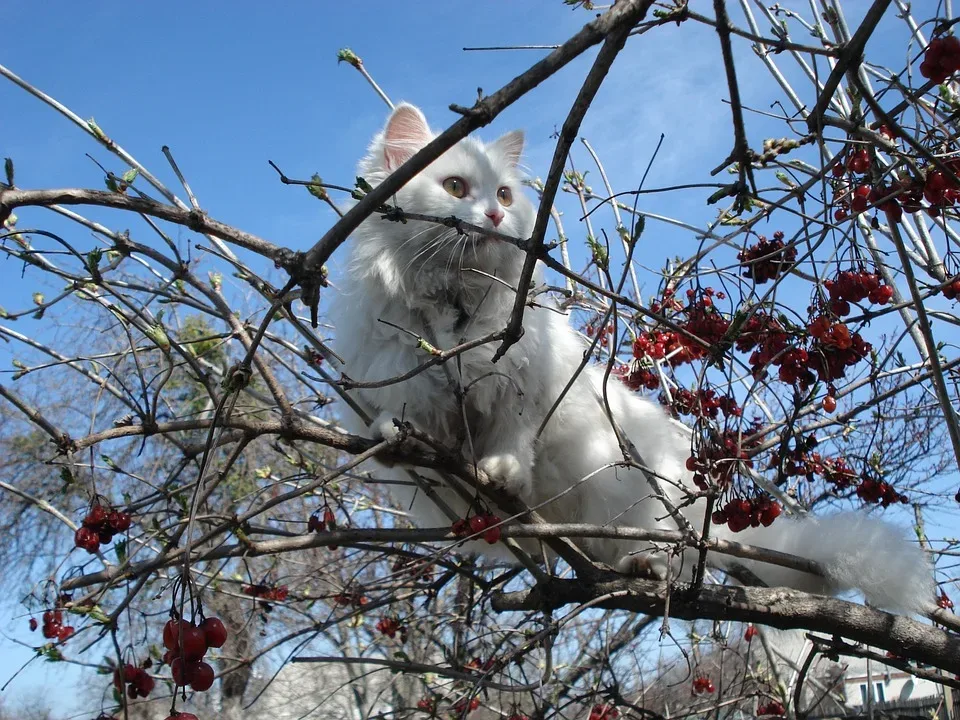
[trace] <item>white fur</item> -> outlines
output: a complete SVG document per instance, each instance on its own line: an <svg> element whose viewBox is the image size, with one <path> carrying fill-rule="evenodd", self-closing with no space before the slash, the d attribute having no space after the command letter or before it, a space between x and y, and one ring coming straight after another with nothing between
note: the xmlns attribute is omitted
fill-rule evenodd
<svg viewBox="0 0 960 720"><path fill-rule="evenodd" d="M345 418L350 430L384 436L393 432L393 418L402 418L462 452L551 521L676 529L640 472L619 468L598 469L622 459L620 447L599 399L603 391L603 369L590 366L583 372L535 444L535 433L582 358L585 347L564 316L552 309L527 307L524 317L524 335L496 365L491 362L496 345L483 346L401 383L353 392L375 419L369 430L355 417ZM335 349L345 359L344 373L354 380L385 380L412 369L428 358L414 337L380 321L388 321L446 349L504 328L513 305L514 293L502 284L467 269L476 268L515 287L524 254L509 243L458 236L455 230L420 222L395 223L373 216L354 232L352 254L341 294L329 312L336 329ZM815 519L780 519L773 525L732 536L714 525L714 534L807 557L826 566L827 581L773 566L748 563L749 569L769 583L820 592L858 588L873 603L897 610L916 610L932 598L932 575L921 551L892 526L855 513ZM510 187L514 200L497 230L520 238L530 236L535 210L522 192L516 164L522 147L522 134L512 133L487 146L469 137L444 154L396 194L395 201L404 211L441 216L453 215L479 226L493 227L485 211L497 208L497 188ZM690 448L657 406L611 380L605 389L613 415L649 467L681 484L690 481L684 463ZM374 186L433 137L419 111L405 104L398 107L361 162L358 173ZM595 539L582 542L598 559L622 566L629 553L640 565L652 548L634 543ZM398 485L397 496L424 526L447 526L450 521L420 491ZM443 180L453 175L466 180L471 194L459 200L443 190ZM450 488L441 487L439 493L461 515L468 507ZM702 521L702 504L684 510L695 527ZM380 474L405 480L399 469L384 469ZM454 388L467 388L461 409ZM662 483L675 501L681 492ZM687 573L694 563L689 553L684 562Z"/></svg>

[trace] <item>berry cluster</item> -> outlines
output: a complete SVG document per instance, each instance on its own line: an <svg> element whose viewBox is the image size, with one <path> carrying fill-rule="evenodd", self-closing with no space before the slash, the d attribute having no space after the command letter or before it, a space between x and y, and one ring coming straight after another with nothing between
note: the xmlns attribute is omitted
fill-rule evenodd
<svg viewBox="0 0 960 720"><path fill-rule="evenodd" d="M469 699L464 698L454 703L453 710L459 715L476 710L480 704L480 699L475 696Z"/></svg>
<svg viewBox="0 0 960 720"><path fill-rule="evenodd" d="M211 666L202 660L208 649L222 647L227 638L227 629L217 617L203 619L199 626L182 620L171 619L165 625L163 631L163 644L167 651L163 657L163 661L170 665L172 677L177 686L189 686L195 691L206 691L212 686L214 679L214 672Z"/></svg>
<svg viewBox="0 0 960 720"><path fill-rule="evenodd" d="M744 634L744 640L749 643L755 637L759 634L758 630L752 623L747 625Z"/></svg>
<svg viewBox="0 0 960 720"><path fill-rule="evenodd" d="M721 411L728 417L738 417L742 416L742 410L737 404L732 395L720 396L712 389L700 389L695 393L682 387L673 391L672 406L679 415L687 415L716 419ZM665 394L661 393L658 399L665 406L671 404Z"/></svg>
<svg viewBox="0 0 960 720"><path fill-rule="evenodd" d="M919 67L919 71L922 76L939 84L944 82L948 76L952 75L956 70L960 69L960 41L954 36L948 35L936 38L930 41L925 53L924 58Z"/></svg>
<svg viewBox="0 0 960 720"><path fill-rule="evenodd" d="M954 605L953 601L949 598L945 592L941 590L939 596L938 594L937 603L938 607L945 609L953 609Z"/></svg>
<svg viewBox="0 0 960 720"><path fill-rule="evenodd" d="M823 284L830 296L830 311L840 317L848 315L851 311L850 302L858 303L866 299L873 304L884 305L888 303L893 295L893 287L883 284L882 278L876 273L869 273L865 271L842 271L833 279L826 279Z"/></svg>
<svg viewBox="0 0 960 720"><path fill-rule="evenodd" d="M783 231L776 231L773 236L773 240L769 241L763 236L759 236L758 242L738 253L737 258L743 266L743 276L754 281L756 285L761 285L776 278L785 273L796 260L797 254L796 248L792 246L786 246L783 240L784 236Z"/></svg>
<svg viewBox="0 0 960 720"><path fill-rule="evenodd" d="M433 579L433 573L434 565L426 559L422 559L398 555L396 558L392 567L392 571L398 576L408 575L416 580L422 580L428 582Z"/></svg>
<svg viewBox="0 0 960 720"><path fill-rule="evenodd" d="M780 503L764 495L749 499L745 498L729 500L722 508L713 512L711 519L714 524L727 524L730 530L735 533L743 531L748 527L769 527L783 511Z"/></svg>
<svg viewBox="0 0 960 720"><path fill-rule="evenodd" d="M62 609L57 609L45 611L42 617L43 622L42 631L44 638L51 639L55 639L60 642L64 642L74 634L75 628L69 625L63 625ZM31 617L30 622L30 628L33 632L37 627L37 621Z"/></svg>
<svg viewBox="0 0 960 720"><path fill-rule="evenodd" d="M330 507L325 505L322 510L313 512L308 520L308 532L312 532L321 534L327 531L335 531L337 528L336 516ZM326 547L332 551L336 550L340 547L335 544L331 544Z"/></svg>
<svg viewBox="0 0 960 720"><path fill-rule="evenodd" d="M485 661L480 658L475 656L471 660L464 664L465 669L477 671L489 671L494 667L495 663L494 658L489 658Z"/></svg>
<svg viewBox="0 0 960 720"><path fill-rule="evenodd" d="M651 390L655 390L660 387L660 382L659 375L655 372L636 363L629 365L618 366L614 371L629 388L634 391L644 388Z"/></svg>
<svg viewBox="0 0 960 720"><path fill-rule="evenodd" d="M419 700L417 704L418 709L428 713L432 716L436 713L437 703L435 698L424 697Z"/></svg>
<svg viewBox="0 0 960 720"><path fill-rule="evenodd" d="M771 716L786 716L785 706L780 701L772 700L767 703L762 705L758 704L757 713L758 716L768 715Z"/></svg>
<svg viewBox="0 0 960 720"><path fill-rule="evenodd" d="M338 593L331 598L338 605L343 606L364 607L369 601L360 589L354 589L354 590Z"/></svg>
<svg viewBox="0 0 960 720"><path fill-rule="evenodd" d="M602 704L596 704L591 709L589 716L589 720L616 720L619 716L619 711L614 705Z"/></svg>
<svg viewBox="0 0 960 720"><path fill-rule="evenodd" d="M121 668L114 669L113 682L117 692L122 694L126 684L126 694L131 700L139 697L146 698L154 688L156 681L148 674L144 668L140 668L128 663Z"/></svg>
<svg viewBox="0 0 960 720"><path fill-rule="evenodd" d="M945 297L950 300L955 300L960 294L960 276L955 276L949 284L943 287L941 291L944 296Z"/></svg>
<svg viewBox="0 0 960 720"><path fill-rule="evenodd" d="M99 550L101 544L108 545L116 534L126 531L131 526L131 515L112 508L108 509L96 501L77 530L74 537L75 546L84 549L93 554Z"/></svg>
<svg viewBox="0 0 960 720"><path fill-rule="evenodd" d="M612 323L600 328L598 333L597 328L592 323L586 325L584 331L587 336L591 338L598 334L598 342L601 347L607 347L609 336L614 332L614 326Z"/></svg>
<svg viewBox="0 0 960 720"><path fill-rule="evenodd" d="M274 587L266 584L254 584L250 585L244 585L240 588L242 593L268 602L282 602L287 599L289 592L287 585L282 585Z"/></svg>
<svg viewBox="0 0 960 720"><path fill-rule="evenodd" d="M694 678L692 685L694 694L712 693L716 690L715 686L710 678L706 676L698 676Z"/></svg>
<svg viewBox="0 0 960 720"><path fill-rule="evenodd" d="M907 504L909 501L907 497L897 492L894 488L884 481L874 478L868 477L864 477L858 486L856 492L857 496L865 502L879 504L885 508L894 503Z"/></svg>
<svg viewBox="0 0 960 720"><path fill-rule="evenodd" d="M497 543L501 537L500 518L492 514L475 515L468 519L460 518L452 524L451 531L457 537L466 537L473 535L482 534L484 540L491 545Z"/></svg>
<svg viewBox="0 0 960 720"><path fill-rule="evenodd" d="M397 617L383 617L376 623L376 630L382 634L392 639L396 637L398 631L401 637L401 641L406 641L406 629Z"/></svg>
<svg viewBox="0 0 960 720"><path fill-rule="evenodd" d="M707 491L710 487L707 475L711 478L715 484L724 487L729 486L732 482L739 466L754 467L747 453L750 448L742 446L740 433L734 430L727 430L722 433L718 441L707 443L698 449L697 455L686 458L686 469L693 474L693 482L700 490Z"/></svg>
<svg viewBox="0 0 960 720"><path fill-rule="evenodd" d="M316 511L312 513L308 520L308 532L322 533L327 530L336 530L337 526L335 514L329 506L325 506L322 511Z"/></svg>

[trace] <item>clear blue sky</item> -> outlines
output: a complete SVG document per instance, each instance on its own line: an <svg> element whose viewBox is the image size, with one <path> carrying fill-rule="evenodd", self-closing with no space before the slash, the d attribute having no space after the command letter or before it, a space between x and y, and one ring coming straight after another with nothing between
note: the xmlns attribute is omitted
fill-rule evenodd
<svg viewBox="0 0 960 720"><path fill-rule="evenodd" d="M592 17L551 0L313 2L142 3L4 0L0 62L86 118L93 117L108 134L177 190L159 148L169 145L208 214L288 247L306 249L333 221L333 213L301 190L282 186L266 162L271 158L291 177L308 178L314 171L330 182L352 185L355 162L385 117L385 106L353 69L335 62L337 48L351 46L393 100L408 100L422 107L436 128L457 119L446 109L449 102L470 105L478 89L495 90L543 55L535 51L464 53L462 46L561 43ZM707 180L707 171L724 160L732 144L728 111L720 102L728 96L714 33L705 27L667 27L631 41L612 71L583 126L618 189L635 187L661 132L667 137L647 186ZM0 81L0 155L14 158L20 187L103 187L100 172L83 154L88 152L118 174L125 168L64 118L6 81ZM554 147L549 135L561 123L593 56L592 51L503 115L480 135L490 138L515 127L525 128L530 142L526 160L534 175L544 176ZM751 50L742 41L736 45L745 103L766 111L776 96ZM46 687L45 697L59 710L74 708L69 687L76 673L57 668L52 672L30 671L14 687L13 694ZM648 226L643 262L656 269L669 256L689 254L698 241L689 233ZM0 304L12 311L29 305L31 291L52 289L29 274L20 282L20 268L5 260L0 263ZM706 192L643 199L641 208L703 222L715 213L703 203ZM780 125L750 116L751 142L785 134ZM0 656L0 679L5 679L27 654L4 643ZM20 227L53 226L45 212L23 212ZM0 621L0 628L26 641L25 620ZM578 236L575 207L565 203L568 234ZM130 220L91 211L89 215L113 225ZM867 3L851 2L853 24ZM578 149L580 169L591 169L586 155ZM10 351L0 348L0 360L6 368ZM884 30L877 42L893 37Z"/></svg>

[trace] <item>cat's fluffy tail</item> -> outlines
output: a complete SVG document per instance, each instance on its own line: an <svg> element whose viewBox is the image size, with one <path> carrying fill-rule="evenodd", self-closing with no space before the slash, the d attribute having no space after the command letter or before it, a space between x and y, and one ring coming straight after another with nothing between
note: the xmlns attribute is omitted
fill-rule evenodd
<svg viewBox="0 0 960 720"><path fill-rule="evenodd" d="M780 551L815 561L823 567L826 577L821 578L797 571L769 564L730 559L745 566L768 585L789 587L822 594L858 589L871 604L891 611L905 613L921 613L932 605L934 589L933 573L925 555L916 542L911 542L904 531L898 527L860 513L851 512L818 517L782 518L768 528L762 527L727 536L732 540Z"/></svg>

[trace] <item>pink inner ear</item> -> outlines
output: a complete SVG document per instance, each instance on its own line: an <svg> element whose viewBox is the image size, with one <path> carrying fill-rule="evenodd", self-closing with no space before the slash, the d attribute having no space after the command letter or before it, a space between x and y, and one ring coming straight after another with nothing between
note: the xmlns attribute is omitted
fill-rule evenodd
<svg viewBox="0 0 960 720"><path fill-rule="evenodd" d="M384 156L387 170L393 170L401 165L432 139L432 135L424 117L418 109L410 105L404 104L397 107L391 116L386 127L384 138Z"/></svg>

